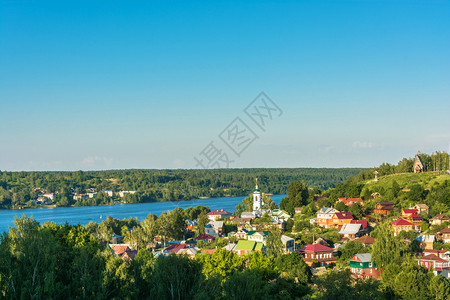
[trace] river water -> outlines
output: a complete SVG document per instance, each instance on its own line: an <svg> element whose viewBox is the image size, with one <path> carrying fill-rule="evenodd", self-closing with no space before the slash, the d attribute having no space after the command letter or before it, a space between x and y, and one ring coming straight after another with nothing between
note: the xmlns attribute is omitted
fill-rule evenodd
<svg viewBox="0 0 450 300"><path fill-rule="evenodd" d="M67 222L70 224L87 224L91 221L100 222L108 216L120 219L132 217L136 217L141 221L150 213L154 214L159 216L163 211L173 210L176 206L185 209L191 206L208 206L212 210L222 208L233 213L237 204L241 203L245 197L222 197L220 198L211 198L187 201L169 202L158 202L135 204L124 204L101 206L79 207L47 208L42 208L19 210L0 210L0 233L9 230L8 227L12 227L15 216L27 215L42 223L48 221L52 221L58 224ZM272 195L271 198L277 205L286 195Z"/></svg>

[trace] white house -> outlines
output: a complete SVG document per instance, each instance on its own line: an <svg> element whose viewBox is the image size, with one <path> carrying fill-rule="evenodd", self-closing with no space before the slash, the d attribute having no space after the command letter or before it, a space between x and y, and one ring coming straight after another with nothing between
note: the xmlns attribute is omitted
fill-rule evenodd
<svg viewBox="0 0 450 300"><path fill-rule="evenodd" d="M291 252L295 250L295 241L294 239L284 235L282 235L281 238L282 243L283 243L285 253L286 252Z"/></svg>

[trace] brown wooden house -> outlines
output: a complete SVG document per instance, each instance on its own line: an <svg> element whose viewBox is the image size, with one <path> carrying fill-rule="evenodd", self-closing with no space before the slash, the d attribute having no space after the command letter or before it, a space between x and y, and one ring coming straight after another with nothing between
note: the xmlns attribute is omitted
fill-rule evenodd
<svg viewBox="0 0 450 300"><path fill-rule="evenodd" d="M380 202L375 205L374 214L378 214L384 216L386 216L390 214L394 209L394 203L392 202Z"/></svg>

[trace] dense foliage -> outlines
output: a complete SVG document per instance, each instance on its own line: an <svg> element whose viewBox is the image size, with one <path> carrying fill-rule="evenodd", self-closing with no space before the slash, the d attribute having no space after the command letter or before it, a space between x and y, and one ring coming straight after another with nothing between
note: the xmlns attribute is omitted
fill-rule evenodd
<svg viewBox="0 0 450 300"><path fill-rule="evenodd" d="M127 170L59 172L14 172L0 171L0 208L10 208L20 206L33 206L32 200L36 199L41 192L38 188L50 193L57 193L56 204L60 206L76 205L80 206L89 205L111 204L119 198L109 197L100 191L106 190L119 191L136 191L136 194L126 194L121 200L130 203L187 200L196 199L203 197L242 196L247 195L253 190L256 177L266 193L283 194L287 192L287 188L290 182L297 180L304 182L310 186L322 189L331 188L357 174L362 169L324 169L302 168L300 169L232 169L210 170ZM90 189L100 192L96 198L79 199L74 200L72 195L86 193Z"/></svg>

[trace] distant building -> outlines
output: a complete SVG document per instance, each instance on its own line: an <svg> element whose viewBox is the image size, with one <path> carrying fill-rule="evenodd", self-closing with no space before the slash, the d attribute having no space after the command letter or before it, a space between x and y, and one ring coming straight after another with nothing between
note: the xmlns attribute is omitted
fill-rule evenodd
<svg viewBox="0 0 450 300"><path fill-rule="evenodd" d="M444 229L437 233L437 239L443 242L444 243L450 243L450 228L444 228Z"/></svg>
<svg viewBox="0 0 450 300"><path fill-rule="evenodd" d="M420 151L418 151L417 155L416 153L413 169L414 173L422 173L424 170L424 166L420 155Z"/></svg>
<svg viewBox="0 0 450 300"><path fill-rule="evenodd" d="M207 215L210 221L215 221L218 219L223 218L227 218L231 216L233 214L230 212L226 211L223 209L217 209L212 211L208 213L207 214Z"/></svg>
<svg viewBox="0 0 450 300"><path fill-rule="evenodd" d="M295 240L293 238L283 235L282 234L281 239L283 246L285 252L291 252L295 250Z"/></svg>
<svg viewBox="0 0 450 300"><path fill-rule="evenodd" d="M364 233L363 228L361 224L344 224L339 232L339 233L341 236L352 240L359 237Z"/></svg>
<svg viewBox="0 0 450 300"><path fill-rule="evenodd" d="M419 246L423 249L432 250L433 248L433 244L435 241L435 235L420 235L416 237L416 239L419 243Z"/></svg>
<svg viewBox="0 0 450 300"><path fill-rule="evenodd" d="M450 278L450 262L446 260L441 258L434 254L429 254L421 257L417 259L419 265L425 266L428 269L432 269L434 274L436 275L440 274L446 278Z"/></svg>
<svg viewBox="0 0 450 300"><path fill-rule="evenodd" d="M253 211L255 211L261 209L263 205L261 197L261 193L258 186L257 182L257 178L254 192L253 193Z"/></svg>

